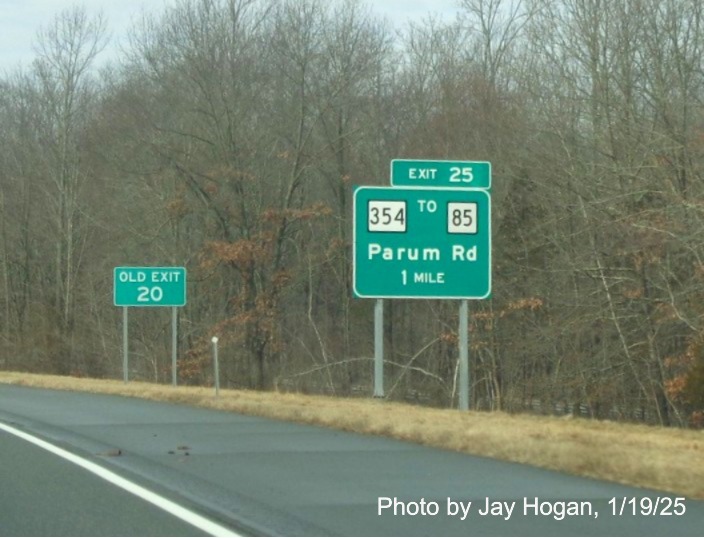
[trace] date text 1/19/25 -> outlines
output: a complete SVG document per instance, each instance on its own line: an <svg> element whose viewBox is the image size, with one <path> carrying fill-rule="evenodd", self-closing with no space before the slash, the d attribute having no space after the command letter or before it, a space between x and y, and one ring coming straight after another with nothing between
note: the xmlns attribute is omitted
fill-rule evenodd
<svg viewBox="0 0 704 538"><path fill-rule="evenodd" d="M667 497L644 497L640 498L634 497L624 497L620 498L614 497L608 501L613 516L622 516L626 515L639 516L681 516L685 514L686 510L685 501L685 497L677 497L673 498Z"/></svg>

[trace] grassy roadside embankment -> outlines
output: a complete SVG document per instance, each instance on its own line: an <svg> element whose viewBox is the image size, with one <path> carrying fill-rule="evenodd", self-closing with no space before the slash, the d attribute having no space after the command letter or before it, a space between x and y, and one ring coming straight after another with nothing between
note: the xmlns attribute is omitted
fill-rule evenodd
<svg viewBox="0 0 704 538"><path fill-rule="evenodd" d="M373 399L341 398L270 392L222 390L216 400L212 388L170 386L139 382L124 383L116 380L101 380L7 372L0 372L0 383L56 389L111 394L185 404L329 427L353 432L391 437L430 446L527 464L589 477L662 490L692 498L704 499L704 432L602 421L499 413L475 412L460 413L456 410L435 409Z"/></svg>

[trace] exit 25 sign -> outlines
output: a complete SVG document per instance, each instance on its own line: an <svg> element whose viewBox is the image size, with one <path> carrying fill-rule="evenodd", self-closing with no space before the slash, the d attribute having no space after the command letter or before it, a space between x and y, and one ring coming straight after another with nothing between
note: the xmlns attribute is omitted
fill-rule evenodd
<svg viewBox="0 0 704 538"><path fill-rule="evenodd" d="M114 306L136 307L159 306L184 306L186 302L186 269L182 267L115 267L114 272Z"/></svg>
<svg viewBox="0 0 704 538"><path fill-rule="evenodd" d="M406 186L430 188L458 188L491 189L491 163L486 161L450 161L394 159L391 163L391 186Z"/></svg>

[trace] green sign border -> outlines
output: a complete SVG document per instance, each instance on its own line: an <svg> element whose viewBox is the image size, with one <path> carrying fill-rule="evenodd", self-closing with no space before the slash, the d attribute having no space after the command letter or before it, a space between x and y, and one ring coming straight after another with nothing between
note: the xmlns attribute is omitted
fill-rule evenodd
<svg viewBox="0 0 704 538"><path fill-rule="evenodd" d="M131 266L114 267L113 274L113 298L115 306L124 307L182 307L186 305L187 301L187 271L185 267L147 267L141 266L137 267ZM127 303L123 302L118 303L118 271L180 271L183 276L183 283L179 282L178 285L183 286L182 290L183 302L161 302L157 303L153 302L146 303L132 302ZM128 283L120 283L120 286L132 286L140 283L126 282ZM178 294L180 300L181 295L180 291L172 291L171 295ZM175 283L169 283L170 287L175 288ZM171 297L167 295L166 300L171 300ZM148 284L156 284L151 282Z"/></svg>
<svg viewBox="0 0 704 538"><path fill-rule="evenodd" d="M487 161L434 160L430 159L393 159L390 164L390 184L394 187L417 187L431 189L453 189L490 190L492 181L492 167L491 162ZM476 167L480 166L484 170L476 183L450 183L450 169L454 167L461 169L467 167ZM442 173L440 179L428 178L411 180L405 170L414 164L421 168L428 168L422 165L436 165Z"/></svg>
<svg viewBox="0 0 704 538"><path fill-rule="evenodd" d="M491 200L490 192L484 189L435 189L412 187L356 186L354 190L353 199L353 294L357 298L393 299L466 299L479 300L491 297L492 281ZM366 213L359 204L366 205L370 199L366 195L360 202L360 193L367 191L384 191L383 196L390 201L407 200L416 202L417 198L409 198L409 192L426 194L430 197L434 194L443 198L443 203L454 201L445 198L451 198L454 192L460 198L470 192L486 198L486 205L487 215L481 219L478 225L483 221L484 225L478 228L477 234L470 234L475 238L480 234L484 235L476 241L485 244L488 251L488 259L485 261L488 273L484 279L487 283L486 293L473 295L448 293L418 294L418 284L414 283L408 293L382 292L375 294L367 293L364 289L360 292L358 288L368 288L366 281L360 286L358 282L360 263L357 258L358 241L362 240L364 245L368 245L370 234L382 236L397 236L413 237L411 232L371 232L367 231ZM395 270L402 261L393 261L389 263L396 265ZM427 246L432 247L438 245L443 246L443 242ZM458 241L466 234L457 234ZM447 245L451 244L448 237ZM380 272L385 268L381 267ZM397 247L402 245L393 245Z"/></svg>

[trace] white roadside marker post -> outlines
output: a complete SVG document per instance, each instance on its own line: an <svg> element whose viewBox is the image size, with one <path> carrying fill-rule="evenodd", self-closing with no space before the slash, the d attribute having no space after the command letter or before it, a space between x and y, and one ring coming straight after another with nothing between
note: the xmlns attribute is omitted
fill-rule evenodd
<svg viewBox="0 0 704 538"><path fill-rule="evenodd" d="M218 336L213 336L211 340L213 345L213 352L214 374L215 394L216 398L219 397L219 374L218 351L218 345L217 347L218 340Z"/></svg>

